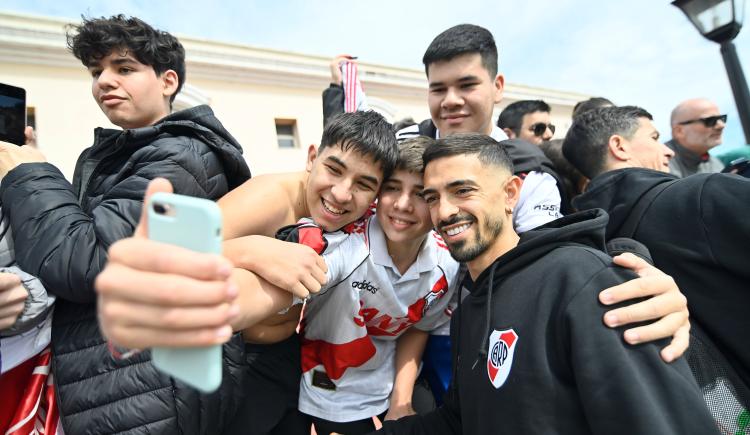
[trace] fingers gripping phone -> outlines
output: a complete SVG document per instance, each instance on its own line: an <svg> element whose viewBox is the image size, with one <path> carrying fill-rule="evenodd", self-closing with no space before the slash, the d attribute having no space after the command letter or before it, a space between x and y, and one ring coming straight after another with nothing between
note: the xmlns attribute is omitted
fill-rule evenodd
<svg viewBox="0 0 750 435"><path fill-rule="evenodd" d="M152 196L148 206L148 237L152 240L176 245L199 252L220 254L223 240L221 232L222 217L220 209L213 201L175 194L157 193ZM189 348L152 348L152 363L160 370L204 392L212 392L218 388L222 379L222 351L221 344L207 347Z"/></svg>
<svg viewBox="0 0 750 435"><path fill-rule="evenodd" d="M19 145L23 145L25 141L24 131L26 126L26 93L24 89L0 83L0 141L10 142Z"/></svg>

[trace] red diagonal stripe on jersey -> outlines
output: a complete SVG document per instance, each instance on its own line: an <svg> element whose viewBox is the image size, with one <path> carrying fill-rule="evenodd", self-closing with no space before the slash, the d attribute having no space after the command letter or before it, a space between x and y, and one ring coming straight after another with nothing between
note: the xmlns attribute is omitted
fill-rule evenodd
<svg viewBox="0 0 750 435"><path fill-rule="evenodd" d="M429 294L420 299L413 304L409 306L408 313L408 317L412 323L416 323L422 319L424 315L424 310L427 303L427 297ZM437 294L437 299L443 298L448 289L448 283L446 277L443 275L433 286L430 293Z"/></svg>
<svg viewBox="0 0 750 435"><path fill-rule="evenodd" d="M319 365L323 365L329 378L334 380L342 377L346 369L352 367L359 367L375 355L376 349L369 336L365 336L346 343L336 344L326 342L322 340L311 340L303 339L301 352L302 362L302 371L307 372Z"/></svg>

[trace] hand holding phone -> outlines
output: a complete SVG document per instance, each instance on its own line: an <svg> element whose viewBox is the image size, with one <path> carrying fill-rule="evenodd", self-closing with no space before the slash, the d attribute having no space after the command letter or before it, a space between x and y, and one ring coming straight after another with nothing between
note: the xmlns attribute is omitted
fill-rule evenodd
<svg viewBox="0 0 750 435"><path fill-rule="evenodd" d="M0 83L0 141L9 142L18 145L24 145L25 141L26 113L26 94L25 89Z"/></svg>
<svg viewBox="0 0 750 435"><path fill-rule="evenodd" d="M148 204L148 237L152 240L176 245L199 252L220 254L222 245L221 225L222 221L221 211L214 201L180 195L163 193L155 193ZM221 383L222 375L222 350L220 345L192 348L176 348L160 347L152 349L152 362L158 369L205 392L215 391ZM157 288L153 291L161 291Z"/></svg>

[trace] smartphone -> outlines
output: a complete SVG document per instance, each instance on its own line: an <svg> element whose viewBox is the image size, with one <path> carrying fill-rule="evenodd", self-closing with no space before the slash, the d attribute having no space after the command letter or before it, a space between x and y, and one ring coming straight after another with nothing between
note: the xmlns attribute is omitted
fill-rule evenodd
<svg viewBox="0 0 750 435"><path fill-rule="evenodd" d="M25 141L24 131L26 126L26 94L25 89L0 83L0 141L10 142L19 145L24 145Z"/></svg>
<svg viewBox="0 0 750 435"><path fill-rule="evenodd" d="M741 157L730 162L721 172L724 173L728 173L737 174L745 177L750 178L750 159L745 157Z"/></svg>
<svg viewBox="0 0 750 435"><path fill-rule="evenodd" d="M199 252L220 254L222 245L222 215L218 206L214 201L175 194L157 193L152 196L148 204L148 237L152 240L176 245ZM191 348L152 348L152 363L160 370L206 393L216 390L222 382L222 351L221 344L207 347Z"/></svg>

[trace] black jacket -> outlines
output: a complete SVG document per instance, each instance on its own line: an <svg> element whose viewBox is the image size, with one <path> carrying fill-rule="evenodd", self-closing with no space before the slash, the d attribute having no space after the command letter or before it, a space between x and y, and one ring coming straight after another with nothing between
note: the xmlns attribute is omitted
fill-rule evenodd
<svg viewBox="0 0 750 435"><path fill-rule="evenodd" d="M605 308L597 300L598 291L633 278L633 273L614 266L610 257L603 253L606 216L600 209L568 216L523 234L518 246L499 258L477 278L472 293L466 297L452 320L452 335L455 375L445 405L432 413L385 423L385 434L587 434L653 434L716 433L714 424L688 368L683 360L668 365L659 358L660 342L629 347L621 338L623 329L611 330L601 323Z"/></svg>
<svg viewBox="0 0 750 435"><path fill-rule="evenodd" d="M581 209L597 207L607 210L610 215L610 222L607 227L607 237L630 236L622 233L627 226L635 225L631 237L648 246L657 267L674 278L687 299L691 317L695 319L737 372L746 386L750 386L750 347L747 334L750 329L750 316L746 313L750 303L750 265L748 253L750 249L750 180L736 175L722 174L697 174L681 179L672 175L646 169L628 168L605 173L593 179L586 192L575 199L574 204ZM650 206L639 216L632 216L631 212L647 193L658 186L673 182L650 202Z"/></svg>
<svg viewBox="0 0 750 435"><path fill-rule="evenodd" d="M152 126L130 130L96 129L94 146L82 152L77 163L72 186L55 166L45 163L24 164L9 172L0 185L0 199L10 216L18 264L40 278L49 292L57 296L52 335L54 373L58 391L58 400L65 432L71 435L113 433L203 434L216 433L233 404L238 371L236 367L242 361L242 344L234 341L225 347L225 380L219 391L210 396L202 395L156 371L149 362L149 353L145 352L126 360L113 360L99 330L96 317L94 281L107 259L107 250L112 243L132 234L140 214L143 196L149 180L159 176L170 180L176 193L214 199L218 198L250 177L250 172L241 154L241 147L223 127L206 105L172 114Z"/></svg>

